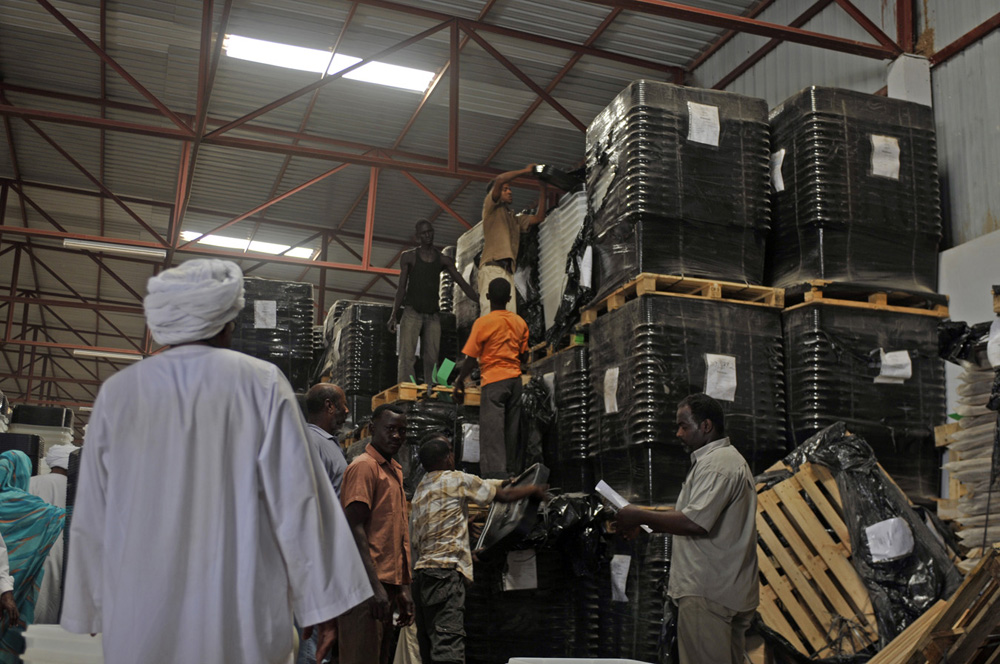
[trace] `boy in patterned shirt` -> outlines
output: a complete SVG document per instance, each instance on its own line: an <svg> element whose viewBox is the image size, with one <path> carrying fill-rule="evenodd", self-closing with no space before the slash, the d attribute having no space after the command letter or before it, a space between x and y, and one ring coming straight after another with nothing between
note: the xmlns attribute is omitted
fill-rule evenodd
<svg viewBox="0 0 1000 664"><path fill-rule="evenodd" d="M415 562L413 588L416 607L415 613L422 663L427 664L464 664L464 620L465 588L474 581L468 529L468 504L486 505L493 501L512 502L531 496L540 500L545 497L547 485L531 485L505 488L504 481L484 479L456 470L454 454L450 441L443 434L433 433L425 437L419 449L420 460L426 472L414 494L411 506L411 546Z"/></svg>

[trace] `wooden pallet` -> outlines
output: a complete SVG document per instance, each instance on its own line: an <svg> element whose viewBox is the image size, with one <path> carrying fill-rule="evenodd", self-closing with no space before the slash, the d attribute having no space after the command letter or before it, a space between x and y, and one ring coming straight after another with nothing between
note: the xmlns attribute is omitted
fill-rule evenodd
<svg viewBox="0 0 1000 664"><path fill-rule="evenodd" d="M920 641L929 628L940 615L946 605L946 600L939 600L935 604L909 626L867 663L870 664L897 664L907 661L913 654Z"/></svg>
<svg viewBox="0 0 1000 664"><path fill-rule="evenodd" d="M568 349L587 345L584 333L580 332L576 332L569 335L554 345L544 342L531 347L529 350L529 364L546 358Z"/></svg>
<svg viewBox="0 0 1000 664"><path fill-rule="evenodd" d="M420 385L408 382L404 382L389 388L372 397L372 406L373 410L382 404L400 401L423 401L428 400L452 402L454 387L439 385L433 386L428 394L427 384ZM475 406L480 405L480 387L466 387L464 405Z"/></svg>
<svg viewBox="0 0 1000 664"><path fill-rule="evenodd" d="M633 280L618 288L596 304L581 311L581 325L589 325L599 316L619 308L628 301L645 294L652 294L702 299L719 300L751 305L779 308L784 307L784 290L780 288L768 287L700 278L643 273Z"/></svg>
<svg viewBox="0 0 1000 664"><path fill-rule="evenodd" d="M863 651L877 642L878 634L874 610L866 587L850 561L851 551L849 532L843 518L840 496L834 478L825 467L806 463L791 477L758 494L757 520L758 534L758 560L760 571L760 605L758 610L767 626L781 634L800 652L812 659Z"/></svg>
<svg viewBox="0 0 1000 664"><path fill-rule="evenodd" d="M785 289L785 301L789 310L813 304L821 304L931 316L941 318L948 318L949 312L946 296L913 292L888 290L822 280L813 280L801 285Z"/></svg>
<svg viewBox="0 0 1000 664"><path fill-rule="evenodd" d="M994 546L967 577L955 593L935 615L924 623L917 639L912 633L906 639L913 646L901 647L893 656L877 660L878 664L938 664L993 663L1000 662L1000 548ZM905 630L893 643L908 634Z"/></svg>

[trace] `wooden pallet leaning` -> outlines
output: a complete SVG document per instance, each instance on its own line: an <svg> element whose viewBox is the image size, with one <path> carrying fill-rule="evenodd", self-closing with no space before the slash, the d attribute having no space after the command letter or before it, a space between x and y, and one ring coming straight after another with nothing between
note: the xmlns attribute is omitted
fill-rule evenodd
<svg viewBox="0 0 1000 664"><path fill-rule="evenodd" d="M546 358L568 349L585 346L586 342L582 332L578 332L569 335L555 345L544 342L531 347L529 350L529 364Z"/></svg>
<svg viewBox="0 0 1000 664"><path fill-rule="evenodd" d="M900 664L909 660L929 628L939 617L946 605L946 600L938 600L935 604L910 625L870 660L867 664Z"/></svg>
<svg viewBox="0 0 1000 664"><path fill-rule="evenodd" d="M785 289L786 311L813 304L821 304L931 316L946 319L949 315L948 305L939 301L943 296L885 289L863 287L824 280L812 280L802 285Z"/></svg>
<svg viewBox="0 0 1000 664"><path fill-rule="evenodd" d="M995 663L1000 661L1000 548L994 546L966 578L935 619L926 627L914 648L897 659L885 660L886 664L938 664Z"/></svg>
<svg viewBox="0 0 1000 664"><path fill-rule="evenodd" d="M426 384L420 385L407 382L402 382L381 392L372 397L372 406L373 410L382 404L400 401L412 401L433 400L448 401L453 400L452 396L454 391L453 387L440 385L436 385L431 388L429 396ZM480 406L480 387L466 387L464 405L473 406Z"/></svg>
<svg viewBox="0 0 1000 664"><path fill-rule="evenodd" d="M760 605L758 610L767 626L779 633L804 655L815 658L860 652L877 642L878 634L874 611L867 589L850 561L851 551L849 532L843 518L840 496L834 478L826 467L806 463L791 477L758 494L757 522L758 532L758 560L760 571Z"/></svg>
<svg viewBox="0 0 1000 664"><path fill-rule="evenodd" d="M782 288L755 286L747 284L700 278L642 273L635 279L616 289L596 304L581 311L581 325L586 326L593 322L599 316L619 308L628 301L642 295L652 294L701 299L708 299L775 308L782 308L784 304L784 292Z"/></svg>

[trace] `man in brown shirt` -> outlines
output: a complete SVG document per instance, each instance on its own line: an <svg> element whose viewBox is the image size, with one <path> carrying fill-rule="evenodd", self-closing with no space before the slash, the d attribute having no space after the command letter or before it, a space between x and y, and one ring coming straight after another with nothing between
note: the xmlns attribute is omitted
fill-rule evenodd
<svg viewBox="0 0 1000 664"><path fill-rule="evenodd" d="M525 232L532 226L542 222L545 217L545 187L540 189L537 211L535 215L515 214L509 209L514 199L509 183L515 179L533 173L536 164L530 164L523 169L503 173L489 183L482 213L484 240L477 281L482 315L491 310L486 294L489 284L493 279L504 278L509 282L513 293L515 288L513 276L515 270L521 232ZM516 313L516 297L511 297L507 307L509 311Z"/></svg>
<svg viewBox="0 0 1000 664"><path fill-rule="evenodd" d="M410 547L402 468L393 458L406 439L406 415L398 406L383 403L372 414L372 440L363 453L350 464L345 472L341 493L341 500L346 516L361 550L362 559L373 583L375 597L341 616L338 621L340 636L340 664L387 664L391 646L393 609L399 610L397 625L404 626L413 623L414 609L410 591L411 576Z"/></svg>

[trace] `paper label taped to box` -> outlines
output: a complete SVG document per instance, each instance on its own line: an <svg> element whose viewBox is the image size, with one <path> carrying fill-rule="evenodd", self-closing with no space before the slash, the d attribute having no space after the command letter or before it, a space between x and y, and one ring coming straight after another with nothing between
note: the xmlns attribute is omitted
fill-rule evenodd
<svg viewBox="0 0 1000 664"><path fill-rule="evenodd" d="M880 359L881 363L879 375L874 380L875 383L886 384L902 384L912 376L912 363L908 351L903 350L899 351L885 352L884 349L880 349Z"/></svg>
<svg viewBox="0 0 1000 664"><path fill-rule="evenodd" d="M865 531L873 563L895 560L907 556L913 551L914 543L912 532L905 520L899 517L894 517L866 527Z"/></svg>
<svg viewBox="0 0 1000 664"><path fill-rule="evenodd" d="M611 367L606 370L604 378L604 404L606 413L618 413L617 393L619 372L619 367Z"/></svg>
<svg viewBox="0 0 1000 664"><path fill-rule="evenodd" d="M518 590L529 590L538 588L537 576L536 553L533 549L508 551L507 560L507 568L503 575L505 591Z"/></svg>
<svg viewBox="0 0 1000 664"><path fill-rule="evenodd" d="M272 329L277 327L276 301L270 300L258 300L254 302L254 327L258 329Z"/></svg>
<svg viewBox="0 0 1000 664"><path fill-rule="evenodd" d="M593 246L588 244L585 249L583 255L578 260L578 265L580 273L580 287L584 289L588 289L592 287L593 264Z"/></svg>
<svg viewBox="0 0 1000 664"><path fill-rule="evenodd" d="M626 594L626 590L631 561L631 556L622 554L614 555L610 564L611 579L612 585L612 602L627 602L628 598Z"/></svg>
<svg viewBox="0 0 1000 664"><path fill-rule="evenodd" d="M783 148L773 153L770 158L770 167L772 187L773 191L778 192L784 191L785 187L782 174L782 170L783 160L787 151Z"/></svg>
<svg viewBox="0 0 1000 664"><path fill-rule="evenodd" d="M720 126L718 108L714 106L687 101L689 126L688 141L715 146L719 145Z"/></svg>
<svg viewBox="0 0 1000 664"><path fill-rule="evenodd" d="M542 378L550 396L550 401L553 411L556 410L555 387L555 379L556 375L555 372L550 372L543 374Z"/></svg>
<svg viewBox="0 0 1000 664"><path fill-rule="evenodd" d="M711 354L705 354L706 365L705 394L718 400L727 401L734 401L737 387L736 357L731 355Z"/></svg>
<svg viewBox="0 0 1000 664"><path fill-rule="evenodd" d="M898 138L871 134L872 148L872 158L871 162L872 175L876 176L899 180L900 168L900 150Z"/></svg>
<svg viewBox="0 0 1000 664"><path fill-rule="evenodd" d="M479 424L465 422L462 426L462 461L469 463L478 463L480 459L479 428Z"/></svg>

